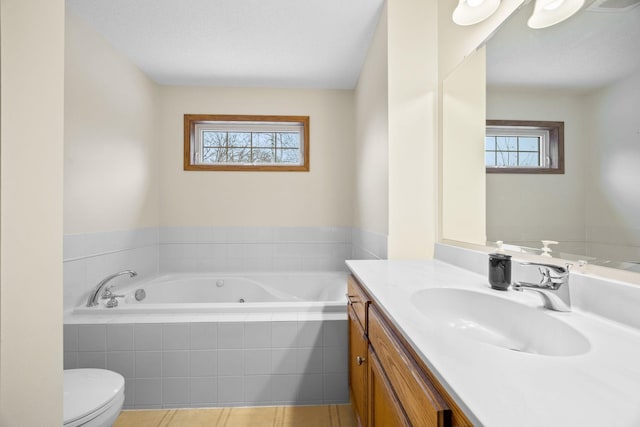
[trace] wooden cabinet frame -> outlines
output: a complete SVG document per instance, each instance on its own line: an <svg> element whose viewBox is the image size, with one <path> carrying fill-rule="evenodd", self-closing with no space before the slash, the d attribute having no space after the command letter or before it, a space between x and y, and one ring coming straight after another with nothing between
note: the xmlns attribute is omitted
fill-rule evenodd
<svg viewBox="0 0 640 427"><path fill-rule="evenodd" d="M380 305L368 295L365 289L352 275L348 281L350 343L349 360L350 367L355 363L356 352L361 354L363 342L368 345L366 361L367 373L366 381L361 380L360 372L350 369L350 392L354 410L361 427L381 427L402 426L425 427L468 427L472 424L438 381L402 334L389 319ZM361 338L352 341L352 336Z"/></svg>

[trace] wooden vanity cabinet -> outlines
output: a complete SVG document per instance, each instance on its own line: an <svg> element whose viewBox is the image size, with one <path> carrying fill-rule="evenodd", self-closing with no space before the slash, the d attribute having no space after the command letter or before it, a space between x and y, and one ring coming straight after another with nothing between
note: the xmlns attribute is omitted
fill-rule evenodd
<svg viewBox="0 0 640 427"><path fill-rule="evenodd" d="M349 277L347 297L348 303L349 331L349 381L350 395L353 409L355 413L357 421L360 427L367 427L367 392L368 388L367 384L368 380L368 341L366 333L367 317L367 309L370 301L367 295L357 283L353 277Z"/></svg>
<svg viewBox="0 0 640 427"><path fill-rule="evenodd" d="M431 427L468 427L472 425L404 338L352 275L348 280L349 316L349 368L349 380L352 406L361 427L392 427L396 426ZM366 370L363 378L363 366ZM362 360L364 351L367 355Z"/></svg>
<svg viewBox="0 0 640 427"><path fill-rule="evenodd" d="M361 427L367 426L367 409L366 405L368 366L369 360L368 353L368 342L365 333L358 320L353 309L348 307L349 317L349 383L352 406Z"/></svg>

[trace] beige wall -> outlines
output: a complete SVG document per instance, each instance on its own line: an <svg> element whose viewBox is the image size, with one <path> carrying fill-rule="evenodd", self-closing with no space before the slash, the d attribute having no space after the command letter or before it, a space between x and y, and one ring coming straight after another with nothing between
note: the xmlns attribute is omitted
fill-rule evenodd
<svg viewBox="0 0 640 427"><path fill-rule="evenodd" d="M64 2L60 0L3 0L0 4L1 26L1 103L0 250L1 256L0 305L0 425L8 427L19 426L58 426L62 424L62 218L64 39Z"/></svg>
<svg viewBox="0 0 640 427"><path fill-rule="evenodd" d="M455 129L461 114L466 117L462 123L469 121L475 124L484 119L484 107L479 97L481 88L472 86L480 85L479 76L474 76L475 85L458 78L460 89L450 81L447 85L447 91L457 93L458 103L444 104L445 83L456 69L461 67L466 58L472 55L509 16L522 5L523 0L503 0L495 13L486 20L472 26L459 26L452 21L452 13L457 5L456 1L438 0L438 77L439 81L438 152L439 178L438 209L438 238L450 239L471 242L479 242L485 233L485 200L476 194L469 199L470 189L457 184L465 182L477 185L485 180L484 169L478 167L480 159L471 168L455 166L456 160L444 157L446 149L456 155L467 150L475 153L483 143L483 136L477 132L473 135L443 134L445 128ZM457 106L463 104L468 106L476 104L475 110L457 111ZM447 175L448 184L445 184L443 173ZM461 223L465 223L464 227L456 228ZM476 63L471 68L481 66ZM471 58L469 62L479 60ZM442 211L446 207L450 212ZM465 99L468 92L469 98Z"/></svg>
<svg viewBox="0 0 640 427"><path fill-rule="evenodd" d="M640 71L594 93L588 99L589 112L586 120L590 124L591 147L588 166L586 207L587 253L597 257L627 261L640 259L640 143L638 110L640 112Z"/></svg>
<svg viewBox="0 0 640 427"><path fill-rule="evenodd" d="M437 164L436 158L437 124L437 4L437 0L401 0L388 2L388 61L389 137L389 223L388 252L389 258L424 258L432 256L436 235L436 192Z"/></svg>
<svg viewBox="0 0 640 427"><path fill-rule="evenodd" d="M158 87L126 58L115 50L98 34L71 13L67 12L65 51L65 163L64 186L64 234L118 230L158 225L158 164L157 117Z"/></svg>
<svg viewBox="0 0 640 427"><path fill-rule="evenodd" d="M355 151L355 171L354 226L386 235L388 231L389 191L389 175L388 171L389 151L388 103L387 24L387 10L386 5L383 9L355 90L355 110L356 128Z"/></svg>
<svg viewBox="0 0 640 427"><path fill-rule="evenodd" d="M242 88L177 87L162 87L160 100L161 108L157 121L159 127L161 148L160 169L160 202L161 224L167 226L347 226L352 224L354 173L353 169L354 139L355 135L353 91ZM310 172L204 172L183 170L183 116L185 114L249 114L310 115Z"/></svg>
<svg viewBox="0 0 640 427"><path fill-rule="evenodd" d="M582 95L555 91L523 90L489 88L487 94L487 118L497 120L536 120L565 122L565 174L487 174L487 233L490 240L501 240L527 246L541 247L539 239L574 242L559 249L566 251L584 250L585 212L584 214L586 168L585 163L588 153L589 121L586 115L585 100Z"/></svg>
<svg viewBox="0 0 640 427"><path fill-rule="evenodd" d="M482 47L453 71L443 83L443 106L445 113L442 119L443 126L442 130L443 140L450 142L442 146L443 157L441 174L442 184L442 235L449 239L480 244L484 244L486 240L485 231L485 189L484 138L486 127L485 117L486 95L485 85L486 79L486 49Z"/></svg>

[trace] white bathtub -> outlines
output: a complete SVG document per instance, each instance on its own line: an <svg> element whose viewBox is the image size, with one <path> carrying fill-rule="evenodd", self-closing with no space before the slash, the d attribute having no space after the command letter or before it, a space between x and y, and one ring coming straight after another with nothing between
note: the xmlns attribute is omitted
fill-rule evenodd
<svg viewBox="0 0 640 427"><path fill-rule="evenodd" d="M117 307L107 308L103 299L97 307L87 307L81 306L74 309L74 314L125 314L212 313L296 312L312 312L333 313L344 312L346 308L345 298L347 274L343 272L288 272L286 273L184 273L163 275L130 285L111 289L116 294L123 295ZM140 300L136 299L136 291L140 296L140 290L144 291L145 297Z"/></svg>

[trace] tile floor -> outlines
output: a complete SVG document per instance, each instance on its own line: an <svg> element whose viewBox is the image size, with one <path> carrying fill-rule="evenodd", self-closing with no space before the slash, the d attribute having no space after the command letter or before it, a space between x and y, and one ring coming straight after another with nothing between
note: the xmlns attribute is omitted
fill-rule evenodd
<svg viewBox="0 0 640 427"><path fill-rule="evenodd" d="M263 407L237 408L183 409L161 410L141 410L123 411L113 427L257 427L292 427L296 426L311 427L356 427L355 419L350 405L325 405L319 406Z"/></svg>

